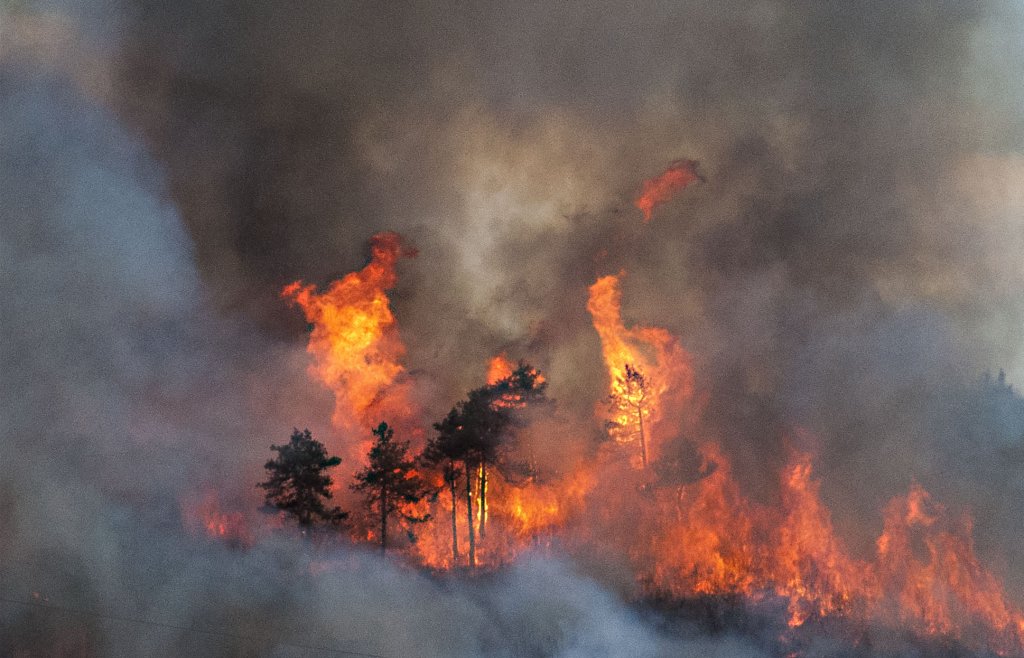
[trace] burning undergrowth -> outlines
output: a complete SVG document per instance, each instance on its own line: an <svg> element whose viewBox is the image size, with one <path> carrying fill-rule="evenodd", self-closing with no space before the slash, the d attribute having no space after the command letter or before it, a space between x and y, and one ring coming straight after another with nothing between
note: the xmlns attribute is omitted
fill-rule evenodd
<svg viewBox="0 0 1024 658"><path fill-rule="evenodd" d="M1012 655L1024 649L1024 615L975 552L971 517L954 518L918 482L887 503L872 557L855 557L835 530L813 469L813 455L796 447L817 443L806 431L794 428L788 460L778 474L778 498L773 505L752 500L735 477L731 463L702 416L715 403L694 380L692 360L673 335L658 327L626 327L621 317L620 274L600 277L589 289L588 309L601 344L609 388L607 397L595 405L595 417L605 425L606 437L573 455L541 456L551 438L574 429L544 395L548 382L542 372L498 354L486 365L485 385L433 427L439 436L423 450L442 457L416 467L432 481L434 495L407 508L426 524L408 528L407 540L391 542L392 551L436 572L504 569L525 554L582 555L595 551L620 560L633 575L630 597L659 604L718 632L751 633L751 626L780 627L768 652L802 655L823 638L867 652L877 650L879 628L932 651L960 650ZM370 265L332 285L332 304L313 309L312 292L294 283L283 290L286 297L297 296L313 326L310 333L311 373L336 392L333 423L342 436L349 436L374 413L377 419L397 415L406 426L417 413L406 401L390 408L384 404L404 370L399 361L404 352L384 292L394 285L398 236L376 236ZM197 509L206 533L236 543L252 543L241 516L221 512L207 500ZM516 420L474 426L473 401L486 393L489 407ZM387 535L356 523L350 537L387 547ZM387 339L393 359L367 354ZM352 405L354 392L370 402ZM453 443L437 448L450 431ZM341 296L347 282L357 293Z"/></svg>

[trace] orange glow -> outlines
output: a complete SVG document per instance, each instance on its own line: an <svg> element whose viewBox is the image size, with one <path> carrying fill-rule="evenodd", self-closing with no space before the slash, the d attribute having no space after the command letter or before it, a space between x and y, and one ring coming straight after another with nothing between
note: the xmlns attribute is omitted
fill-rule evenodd
<svg viewBox="0 0 1024 658"><path fill-rule="evenodd" d="M879 572L891 590L901 621L921 632L962 638L979 632L991 641L991 648L1001 652L1020 651L1024 646L1024 614L1009 603L1001 586L993 574L982 567L975 554L971 537L972 523L968 517L954 524L945 512L920 485L914 484L906 496L893 499L886 508L883 531L877 542Z"/></svg>
<svg viewBox="0 0 1024 658"><path fill-rule="evenodd" d="M634 205L643 212L645 223L650 221L654 208L671 200L675 193L701 178L696 169L697 162L688 160L677 160L672 162L666 170L658 176L644 181L640 195L634 200Z"/></svg>
<svg viewBox="0 0 1024 658"><path fill-rule="evenodd" d="M516 369L523 365L522 361L517 364L510 361L504 352L491 358L488 364L486 379L488 385L492 386L512 376ZM517 407L522 405L522 401L518 396L506 394L496 403L500 406L511 407ZM546 382L545 376L538 369L530 369L536 377L535 384L539 386Z"/></svg>
<svg viewBox="0 0 1024 658"><path fill-rule="evenodd" d="M583 511L585 497L594 485L594 475L589 468L581 465L565 477L549 482L510 483L497 468L489 472L487 502L489 521L486 537L478 537L476 559L479 567L487 568L509 563L526 550L550 547L552 539L561 532L574 516ZM439 520L422 529L422 535L418 537L413 552L417 560L429 567L437 569L448 569L452 567L450 524L451 504L450 497L442 493L431 505L432 518ZM461 545L468 534L465 527L464 500L459 492L457 524ZM465 554L460 565L465 566Z"/></svg>
<svg viewBox="0 0 1024 658"><path fill-rule="evenodd" d="M593 486L593 474L582 465L577 470L563 480L551 483L519 487L505 485L506 495L501 497L495 497L496 516L507 519L514 534L520 537L533 537L542 532L551 532L559 530L567 521L570 515L581 508L583 499Z"/></svg>
<svg viewBox="0 0 1024 658"><path fill-rule="evenodd" d="M486 379L488 384L492 385L512 375L515 365L508 360L505 352L493 357L489 362Z"/></svg>
<svg viewBox="0 0 1024 658"><path fill-rule="evenodd" d="M653 555L647 557L644 550L634 551L638 558L653 565L649 573L641 577L650 589L676 595L751 593L756 585L754 527L751 511L731 476L730 466L714 444L709 443L701 447L703 470L709 473L695 482L681 486L669 496L663 492L654 510L654 527L646 531L652 538Z"/></svg>
<svg viewBox="0 0 1024 658"><path fill-rule="evenodd" d="M834 533L830 515L819 497L819 484L811 478L812 469L810 455L798 455L785 469L782 480L782 518L779 524L774 557L768 561L768 576L774 584L776 593L789 599L789 625L798 626L812 616L822 617L853 612L852 606L870 604L878 599L877 587L868 565L851 559Z"/></svg>
<svg viewBox="0 0 1024 658"><path fill-rule="evenodd" d="M660 327L626 326L622 318L621 274L599 277L590 287L587 308L601 344L609 397L619 402L598 407L613 440L586 453L547 459L545 479L532 461L548 440L563 441L564 426L531 436L529 465L498 463L487 469L485 508L480 465L460 463L455 489L436 470L423 473L440 494L418 504L415 513L433 520L409 528L416 538L398 548L412 560L432 569L466 568L469 534L466 503L473 504L476 564L482 569L508 564L526 551L586 545L606 547L627 559L642 594L679 597L740 596L752 604L782 607L792 630L825 618L848 620L852 633L868 624L892 627L896 623L912 632L1006 655L1020 655L1024 649L1024 614L1008 598L998 578L981 564L974 550L970 518L954 520L919 484L887 504L874 555L852 555L834 526L809 454L794 453L778 474L776 503L759 502L746 494L726 451L701 423L702 398L696 395L691 357L672 333ZM320 294L298 282L286 288L282 295L300 305L314 327L308 349L316 357L311 372L336 392L335 425L358 428L379 417L416 419L402 385L404 352L385 292L395 284L394 266L402 252L397 235L383 234L374 238L372 261L362 270L348 275ZM194 514L205 533L246 538L234 516L222 513L215 501L197 507ZM491 386L512 375L518 366L503 353L489 360L485 377ZM359 541L376 542L375 528L352 534ZM511 395L494 403L518 407L525 402ZM459 559L453 558L453 531L459 547ZM645 214L664 198L655 196ZM466 470L472 474L467 495Z"/></svg>
<svg viewBox="0 0 1024 658"><path fill-rule="evenodd" d="M183 502L181 510L183 522L188 529L196 534L204 534L209 537L223 540L235 544L246 546L252 543L253 538L244 515L240 512L227 512L222 510L220 502L214 491L208 490L197 500Z"/></svg>
<svg viewBox="0 0 1024 658"><path fill-rule="evenodd" d="M773 594L786 602L789 626L798 627L813 618L837 617L892 626L894 622L923 635L951 638L970 647L989 649L1005 656L1024 650L1024 614L1008 600L997 578L980 564L974 552L969 518L954 524L923 488L915 484L906 497L897 497L886 507L884 529L877 541L876 561L852 559L834 532L829 512L818 496L819 484L813 479L810 456L798 453L781 473L781 506L774 508L756 506L742 496L731 477L728 462L711 443L703 446L704 461L718 466L703 478L656 499L641 535L647 539L629 549L638 569L638 579L650 590L684 597L705 594L742 594L755 602Z"/></svg>
<svg viewBox="0 0 1024 658"><path fill-rule="evenodd" d="M396 425L411 416L411 406L399 381L406 369L400 364L405 352L386 292L396 284L395 266L400 257L415 255L412 251L404 248L398 233L388 232L375 235L372 240L372 260L362 270L350 273L332 283L325 293L317 293L314 286L297 281L282 289L282 297L298 305L312 327L307 350L315 358L309 372L335 393L334 426L362 436L367 428L383 420Z"/></svg>
<svg viewBox="0 0 1024 658"><path fill-rule="evenodd" d="M609 393L625 403L611 410L612 435L619 443L647 443L641 446L644 453L656 455L663 433L662 420L677 420L683 404L693 394L693 377L689 356L674 336L662 328L638 326L626 329L621 318L621 295L619 284L624 273L601 277L590 287L587 307L601 342L603 356L609 377ZM627 366L640 372L646 381L642 395L627 385Z"/></svg>
<svg viewBox="0 0 1024 658"><path fill-rule="evenodd" d="M1024 615L1009 602L997 578L981 566L974 552L969 518L954 525L918 484L888 505L875 561L852 558L833 528L830 512L819 497L820 484L813 478L811 455L795 453L779 477L780 504L771 508L748 501L734 479L729 460L713 440L696 439L695 446L701 462L698 476L670 487L644 476L633 485L650 493L621 505L619 514L633 517L639 529L623 538L622 551L633 559L639 582L647 591L681 596L741 594L754 601L776 596L786 603L789 625L797 628L813 618L842 617L861 623L900 624L919 633L952 638L967 645L1010 654L1024 649ZM612 408L612 436L619 442L632 442L635 432L618 433L646 421L654 467L662 444L684 428L697 429L697 419L683 418L682 410L694 392L690 358L672 335L660 328L625 327L621 319L620 275L600 277L589 289L588 309L600 339L612 396L626 399L627 405ZM636 385L627 386L631 370L642 374L643 400Z"/></svg>
<svg viewBox="0 0 1024 658"><path fill-rule="evenodd" d="M473 471L473 493L476 563L478 567L487 568L509 563L525 550L549 546L551 538L562 530L570 518L583 508L583 501L594 480L590 468L581 465L562 476L540 482L529 472L520 473L515 481L510 481L500 468L488 468L486 480L486 496L481 496L481 465ZM422 528L412 553L422 564L435 569L453 568L452 544L452 499L449 485L435 472L432 485L441 492L430 504L429 514L436 521ZM468 536L464 479L460 479L456 495L457 512L455 516L456 534L463 549L459 566L466 566ZM490 359L487 371L488 385L494 385L513 375L523 364L514 364L504 353ZM492 403L499 407L520 408L526 403L516 395L506 394ZM534 369L535 383L542 384L545 380L543 374ZM486 534L479 533L485 518ZM461 467L459 478L465 477Z"/></svg>

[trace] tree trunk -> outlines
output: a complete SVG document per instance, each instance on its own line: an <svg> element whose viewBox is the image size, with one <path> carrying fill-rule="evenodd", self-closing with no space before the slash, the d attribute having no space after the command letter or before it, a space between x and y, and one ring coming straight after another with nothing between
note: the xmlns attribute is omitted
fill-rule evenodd
<svg viewBox="0 0 1024 658"><path fill-rule="evenodd" d="M487 471L486 462L482 460L479 470L478 498L479 508L478 512L479 520L479 536L481 540L485 537L488 513L487 506Z"/></svg>
<svg viewBox="0 0 1024 658"><path fill-rule="evenodd" d="M475 568L475 545L472 491L473 475L470 463L465 461L466 489L467 523L468 530L469 554L469 565L471 569Z"/></svg>
<svg viewBox="0 0 1024 658"><path fill-rule="evenodd" d="M457 531L457 499L456 484L457 474L454 463L450 462L449 466L450 470L450 489L452 505L451 516L452 538L453 566L457 566L459 561L459 555Z"/></svg>
<svg viewBox="0 0 1024 658"><path fill-rule="evenodd" d="M643 413L643 409L642 405L638 405L637 410L639 429L639 437L641 450L642 464L643 468L647 469L648 461L645 431Z"/></svg>
<svg viewBox="0 0 1024 658"><path fill-rule="evenodd" d="M386 488L382 488L380 504L381 506L381 550L382 554L386 553L387 533L387 525L388 509L387 492Z"/></svg>

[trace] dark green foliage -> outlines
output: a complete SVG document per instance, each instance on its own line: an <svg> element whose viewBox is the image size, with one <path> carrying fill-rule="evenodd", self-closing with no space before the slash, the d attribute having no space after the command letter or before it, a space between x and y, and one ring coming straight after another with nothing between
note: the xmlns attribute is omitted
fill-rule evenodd
<svg viewBox="0 0 1024 658"><path fill-rule="evenodd" d="M472 465L497 463L500 459L500 453L513 429L523 426L525 422L521 413L525 408L544 402L547 384L537 370L522 362L513 373L500 381L470 391L466 399L458 403L443 420L433 426L439 435L427 445L424 456L429 462L436 464L449 460L467 462Z"/></svg>
<svg viewBox="0 0 1024 658"><path fill-rule="evenodd" d="M512 409L521 409L529 405L547 401L546 394L547 384L540 372L524 362L520 362L517 367L508 377L488 386L496 397L503 402L506 407ZM515 416L510 416L510 420L514 420Z"/></svg>
<svg viewBox="0 0 1024 658"><path fill-rule="evenodd" d="M266 504L293 515L301 526L308 527L317 522L336 524L348 516L337 507L327 507L323 501L332 497L330 489L332 481L325 471L340 464L340 457L328 456L324 445L314 439L308 429L301 432L295 428L288 443L283 445L272 445L270 449L278 453L277 457L266 462L265 467L269 474L268 480L257 485L266 490Z"/></svg>
<svg viewBox="0 0 1024 658"><path fill-rule="evenodd" d="M461 409L463 403L459 403L455 408L451 409L444 419L433 425L438 434L429 441L423 453L423 459L426 464L435 465L450 461L461 461L472 453L475 441L466 426Z"/></svg>
<svg viewBox="0 0 1024 658"><path fill-rule="evenodd" d="M466 452L461 439L457 409L452 409L443 421L434 424L434 429L438 432L437 436L428 443L420 459L426 467L442 466L443 479L449 490L451 498L451 527L453 564L459 564L459 551L457 527L457 489L460 473L457 463Z"/></svg>
<svg viewBox="0 0 1024 658"><path fill-rule="evenodd" d="M417 516L409 513L408 506L420 502L427 493L427 488L415 469L415 461L408 456L409 443L393 441L394 430L383 422L373 432L376 439L368 454L369 464L356 475L350 489L364 494L369 507L380 520L380 535L381 549L386 551L388 522L390 518L397 516L400 520L408 522L421 522L427 520L427 516Z"/></svg>
<svg viewBox="0 0 1024 658"><path fill-rule="evenodd" d="M469 535L469 565L475 567L475 532L473 516L473 496L474 480L482 509L486 511L487 478L488 465L503 465L508 440L515 429L526 425L522 413L526 408L546 401L545 392L547 385L540 373L527 364L520 362L516 370L502 380L470 391L466 398L451 409L444 419L434 425L437 435L428 443L422 458L429 465L443 465L446 484L450 487L453 508L452 529L454 559L458 560L455 514L456 499L455 488L459 476L464 477ZM486 531L486 516L479 520L479 531L482 538ZM462 473L457 469L456 464L462 464ZM522 470L521 463L516 465L517 470Z"/></svg>

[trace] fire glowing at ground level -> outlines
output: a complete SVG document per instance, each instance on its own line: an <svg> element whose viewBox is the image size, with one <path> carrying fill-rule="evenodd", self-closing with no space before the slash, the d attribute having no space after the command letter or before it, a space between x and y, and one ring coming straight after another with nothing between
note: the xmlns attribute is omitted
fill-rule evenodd
<svg viewBox="0 0 1024 658"><path fill-rule="evenodd" d="M850 628L893 625L922 637L944 639L970 648L1010 655L1024 651L1024 615L1009 598L998 578L981 564L975 552L970 518L953 519L918 483L884 507L874 555L854 558L833 526L830 511L822 502L811 453L793 452L777 477L778 504L755 503L744 493L721 446L702 426L707 400L697 394L692 359L676 337L660 327L626 326L621 315L621 273L596 278L586 304L603 351L608 397L595 406L595 420L605 425L606 440L547 469L537 467L537 453L552 436L530 437L535 416L523 416L547 385L546 375L501 353L486 364L485 385L454 409L446 430L455 442L477 438L462 423L478 423L474 432L491 432L488 443L417 465L406 477L424 478L432 495L396 506L405 533L382 534L374 523L353 523L348 533L353 541L372 543L434 571L494 569L513 563L524 553L583 554L599 549L626 561L636 580L635 596L681 600L703 597L739 598L751 607L781 601L786 626L795 632L814 622L839 619ZM314 326L308 350L317 359L309 372L336 392L335 428L365 449L367 439L352 429L387 414L410 426L419 414L399 383L404 352L385 292L396 280L394 265L402 251L397 235L376 236L371 264L335 283L324 295L294 283L283 294L300 305ZM185 511L191 527L242 546L256 540L240 514L223 511L211 493Z"/></svg>

